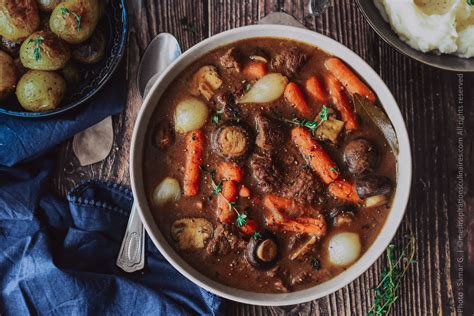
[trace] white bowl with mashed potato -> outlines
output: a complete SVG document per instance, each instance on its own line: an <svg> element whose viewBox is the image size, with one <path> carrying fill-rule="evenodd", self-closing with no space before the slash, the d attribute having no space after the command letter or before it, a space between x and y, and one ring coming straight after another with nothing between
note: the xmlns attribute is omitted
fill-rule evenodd
<svg viewBox="0 0 474 316"><path fill-rule="evenodd" d="M474 5L470 5L470 0L372 0L366 1L358 0L359 6L369 23L380 36L388 43L403 53L419 61L439 68L456 71L474 71Z"/></svg>

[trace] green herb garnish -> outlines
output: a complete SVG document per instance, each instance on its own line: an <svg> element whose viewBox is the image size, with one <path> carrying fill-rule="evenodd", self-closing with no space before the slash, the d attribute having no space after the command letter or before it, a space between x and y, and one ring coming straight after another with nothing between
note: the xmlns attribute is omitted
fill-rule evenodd
<svg viewBox="0 0 474 316"><path fill-rule="evenodd" d="M397 260L395 260L396 246L392 244L386 249L387 266L382 273L382 279L378 285L374 290L375 294L374 302L368 313L369 316L380 316L389 314L392 307L398 299L397 291L403 278L411 264L415 263L414 257L416 248L415 237L411 237L407 245L401 252Z"/></svg>
<svg viewBox="0 0 474 316"><path fill-rule="evenodd" d="M255 231L252 237L253 239L257 240L262 237L261 233L257 231Z"/></svg>
<svg viewBox="0 0 474 316"><path fill-rule="evenodd" d="M467 0L467 4L471 6L474 6L474 0Z"/></svg>
<svg viewBox="0 0 474 316"><path fill-rule="evenodd" d="M218 196L222 191L223 182L221 181L215 185L213 185L213 195L214 195ZM213 184L215 184L214 182L213 180Z"/></svg>
<svg viewBox="0 0 474 316"><path fill-rule="evenodd" d="M220 120L219 115L215 114L214 116L213 114L212 121L216 124L220 123L219 122L219 118Z"/></svg>
<svg viewBox="0 0 474 316"><path fill-rule="evenodd" d="M333 172L338 172L338 169L336 167L332 166L328 169Z"/></svg>
<svg viewBox="0 0 474 316"><path fill-rule="evenodd" d="M322 109L320 113L319 112L320 124L325 121L328 120L329 111L326 105L324 105L323 104Z"/></svg>
<svg viewBox="0 0 474 316"><path fill-rule="evenodd" d="M75 13L71 11L68 8L62 7L61 6L60 10L63 15L73 15L76 20L76 31L79 32L81 27L81 16L80 16Z"/></svg>
<svg viewBox="0 0 474 316"><path fill-rule="evenodd" d="M310 121L305 119L301 119L295 118L289 121L295 125L302 127L305 127L309 129L313 132L316 130L319 124L315 121Z"/></svg>
<svg viewBox="0 0 474 316"><path fill-rule="evenodd" d="M247 222L247 216L246 214L237 212L237 217L236 221L238 226L240 227L244 226Z"/></svg>
<svg viewBox="0 0 474 316"><path fill-rule="evenodd" d="M319 260L316 258L314 256L311 260L311 266L313 269L314 270L320 270L321 266L321 264Z"/></svg>
<svg viewBox="0 0 474 316"><path fill-rule="evenodd" d="M30 39L29 42L34 42L35 47L34 48L33 53L36 61L38 62L41 58L41 46L43 43L44 39L42 36L38 36L34 38L36 39Z"/></svg>
<svg viewBox="0 0 474 316"><path fill-rule="evenodd" d="M188 20L188 17L184 16L186 17L184 17L180 19L180 23L185 31L188 31L193 34L197 34L198 31L196 25Z"/></svg>

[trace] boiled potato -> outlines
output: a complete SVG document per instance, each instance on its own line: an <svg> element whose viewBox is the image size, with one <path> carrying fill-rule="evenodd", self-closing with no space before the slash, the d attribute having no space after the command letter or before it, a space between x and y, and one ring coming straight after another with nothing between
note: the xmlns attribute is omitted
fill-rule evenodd
<svg viewBox="0 0 474 316"><path fill-rule="evenodd" d="M20 51L20 57L23 65L27 68L35 70L39 70L54 71L63 68L69 60L71 55L68 45L65 42L52 32L41 31L32 34L22 44Z"/></svg>
<svg viewBox="0 0 474 316"><path fill-rule="evenodd" d="M51 13L54 9L62 0L37 0L39 8L41 11Z"/></svg>
<svg viewBox="0 0 474 316"><path fill-rule="evenodd" d="M72 54L74 60L80 63L89 64L93 64L98 62L103 59L105 55L106 45L106 40L105 35L103 31L98 28L94 33L91 38L84 42L74 47Z"/></svg>
<svg viewBox="0 0 474 316"><path fill-rule="evenodd" d="M61 71L61 73L66 81L68 88L73 88L80 84L82 77L82 75L80 70L77 65L76 65L72 63L68 63Z"/></svg>
<svg viewBox="0 0 474 316"><path fill-rule="evenodd" d="M17 73L13 58L6 53L0 50L0 100L5 98L9 96L15 89L17 82Z"/></svg>
<svg viewBox="0 0 474 316"><path fill-rule="evenodd" d="M0 0L0 35L8 40L16 42L21 41L37 30L40 24L40 20L36 0Z"/></svg>
<svg viewBox="0 0 474 316"><path fill-rule="evenodd" d="M62 76L54 72L41 71L35 70L31 70L22 76L17 86L16 93L18 100L23 108L29 111L45 111L52 110L58 107L65 94L66 88L66 83Z"/></svg>
<svg viewBox="0 0 474 316"><path fill-rule="evenodd" d="M51 30L68 43L73 44L78 44L83 42L92 36L100 18L100 8L98 0L66 0L58 5L51 14L50 25Z"/></svg>
<svg viewBox="0 0 474 316"><path fill-rule="evenodd" d="M207 106L200 100L194 97L190 97L183 100L178 104L175 113L175 130L179 133L186 133L193 130L201 128L205 124L207 120L209 111Z"/></svg>
<svg viewBox="0 0 474 316"><path fill-rule="evenodd" d="M329 259L332 264L339 266L346 266L352 263L358 259L361 253L361 244L359 235L355 233L349 232L344 232L334 235L330 240L328 249Z"/></svg>

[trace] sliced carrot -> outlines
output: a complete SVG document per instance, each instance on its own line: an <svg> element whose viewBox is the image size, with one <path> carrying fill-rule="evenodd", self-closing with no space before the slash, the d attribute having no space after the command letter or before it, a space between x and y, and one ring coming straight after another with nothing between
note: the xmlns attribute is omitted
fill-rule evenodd
<svg viewBox="0 0 474 316"><path fill-rule="evenodd" d="M256 232L258 228L258 224L255 220L251 219L248 219L245 225L243 225L240 229L243 234L247 236L251 236Z"/></svg>
<svg viewBox="0 0 474 316"><path fill-rule="evenodd" d="M186 149L185 160L185 169L184 174L183 187L184 195L189 197L197 195L199 191L200 180L200 176L201 172L200 167L202 163L202 159L203 155L205 139L204 138L204 133L200 130L196 130L187 134L185 138Z"/></svg>
<svg viewBox="0 0 474 316"><path fill-rule="evenodd" d="M234 219L236 215L232 209L230 203L235 202L237 198L238 191L238 187L237 182L231 180L228 181L224 181L222 185L222 190L218 197L217 202L219 213L219 221L226 223L231 223Z"/></svg>
<svg viewBox="0 0 474 316"><path fill-rule="evenodd" d="M244 173L242 169L237 163L233 162L221 162L218 167L217 170L219 176L225 180L231 180L239 182L241 182L244 176Z"/></svg>
<svg viewBox="0 0 474 316"><path fill-rule="evenodd" d="M296 127L291 131L292 140L301 153L308 161L311 167L327 185L337 179L338 179L340 174L335 163L329 155L319 143L318 141L312 138L310 132L306 129L302 127Z"/></svg>
<svg viewBox="0 0 474 316"><path fill-rule="evenodd" d="M376 97L374 93L352 70L339 59L335 57L331 57L325 61L325 67L345 86L347 90L351 95L358 94L366 98L372 102L376 102Z"/></svg>
<svg viewBox="0 0 474 316"><path fill-rule="evenodd" d="M338 199L354 203L359 203L363 201L359 198L359 197L356 191L355 186L353 183L343 180L338 180L329 185L328 190L331 195Z"/></svg>
<svg viewBox="0 0 474 316"><path fill-rule="evenodd" d="M267 67L265 63L261 62L251 62L247 63L243 70L244 74L251 79L259 79L267 74Z"/></svg>
<svg viewBox="0 0 474 316"><path fill-rule="evenodd" d="M297 84L291 81L286 87L284 92L284 96L288 102L294 106L302 116L309 119L312 118L312 112L310 107L306 100L303 92Z"/></svg>
<svg viewBox="0 0 474 316"><path fill-rule="evenodd" d="M301 218L294 220L289 220L283 223L279 224L279 229L286 231L290 231L300 233L306 233L311 235L315 235L320 237L326 234L327 226L326 222L323 217L313 218L309 218Z"/></svg>
<svg viewBox="0 0 474 316"><path fill-rule="evenodd" d="M249 198L250 196L250 190L247 186L243 185L241 185L239 192L239 196L243 198Z"/></svg>
<svg viewBox="0 0 474 316"><path fill-rule="evenodd" d="M322 104L326 104L328 100L326 93L326 92L321 81L315 76L310 76L312 77L308 78L305 85L308 95L312 97L313 100L317 102Z"/></svg>
<svg viewBox="0 0 474 316"><path fill-rule="evenodd" d="M326 82L328 89L330 93L331 99L336 108L341 114L342 119L345 123L345 128L349 130L357 129L358 123L357 118L352 105L344 92L341 84L337 78L330 74L326 74Z"/></svg>

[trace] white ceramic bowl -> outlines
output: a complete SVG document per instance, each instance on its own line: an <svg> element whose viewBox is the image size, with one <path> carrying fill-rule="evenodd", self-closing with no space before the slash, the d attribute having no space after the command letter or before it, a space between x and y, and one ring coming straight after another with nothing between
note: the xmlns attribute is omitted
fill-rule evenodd
<svg viewBox="0 0 474 316"><path fill-rule="evenodd" d="M198 44L187 51L179 58L165 71L154 85L145 100L137 119L133 134L131 148L131 181L134 197L138 205L141 218L149 235L156 246L171 264L188 279L205 289L222 297L243 303L274 306L296 304L302 303L323 297L338 290L354 280L367 270L382 254L394 236L403 218L410 192L412 165L408 135L401 113L390 91L375 71L356 54L336 41L317 33L304 29L278 25L253 25L235 29L218 34ZM201 56L216 48L236 41L256 37L269 37L286 38L316 46L342 59L364 78L376 93L392 122L398 137L399 145L397 185L391 211L379 235L371 246L356 263L340 274L326 282L302 291L280 294L267 294L250 292L226 286L203 275L184 261L167 242L155 222L148 203L144 185L142 164L143 158L143 147L147 130L153 113L163 93L178 75Z"/></svg>

